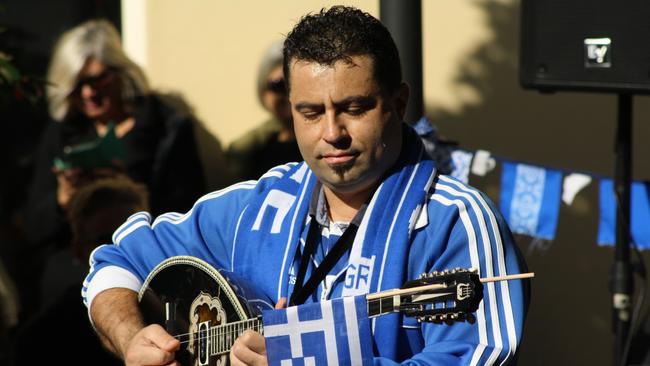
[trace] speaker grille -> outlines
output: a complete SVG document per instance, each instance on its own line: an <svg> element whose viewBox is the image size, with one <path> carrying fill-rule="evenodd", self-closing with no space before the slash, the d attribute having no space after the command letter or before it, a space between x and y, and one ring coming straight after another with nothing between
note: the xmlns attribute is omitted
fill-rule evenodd
<svg viewBox="0 0 650 366"><path fill-rule="evenodd" d="M606 92L623 92L650 93L650 0L522 0L521 17L521 41L520 80L523 87L551 91L560 89L601 91Z"/></svg>

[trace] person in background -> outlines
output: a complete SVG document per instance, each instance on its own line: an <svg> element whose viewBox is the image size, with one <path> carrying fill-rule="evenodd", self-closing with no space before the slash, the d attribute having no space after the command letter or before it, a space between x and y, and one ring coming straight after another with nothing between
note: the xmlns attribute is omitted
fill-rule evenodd
<svg viewBox="0 0 650 366"><path fill-rule="evenodd" d="M87 320L87 310L79 301L79 284L83 281L84 273L88 271L88 260L92 251L100 245L111 242L111 234L131 215L149 209L146 187L124 177L97 180L79 189L70 201L68 215L72 233L72 242L70 247L53 256L46 266L43 287L51 296L46 306L25 324L18 329L11 356L14 365L34 364L38 365L50 363L54 356L66 349L74 349L65 355L66 364L121 365L118 359L103 349Z"/></svg>
<svg viewBox="0 0 650 366"><path fill-rule="evenodd" d="M153 214L171 211L186 211L204 192L204 178L194 133L195 117L173 107L152 91L142 70L125 54L116 28L106 20L90 20L64 33L56 43L47 76L48 84L47 93L49 110L52 120L44 131L36 158L33 178L23 212L24 220L22 224L26 243L22 249L24 256L17 274L18 287L25 289L36 287L42 265L52 248L69 244L69 229L65 213L75 192L85 185L99 178L125 175L148 187L150 207ZM102 168L54 167L54 160L66 151L105 136L109 131L115 135L123 148L123 157ZM31 293L22 293L23 304L38 304L40 300Z"/></svg>
<svg viewBox="0 0 650 366"><path fill-rule="evenodd" d="M44 267L44 273L41 283L41 291L44 307L57 300L61 294L72 287L77 289L88 270L88 261L91 253L98 245L112 242L111 235L124 220L134 213L142 211L149 211L148 194L146 186L140 183L136 183L126 176L119 176L114 178L106 178L97 180L79 189L71 200L67 215L71 230L71 240L70 245L55 251L48 259Z"/></svg>
<svg viewBox="0 0 650 366"><path fill-rule="evenodd" d="M259 66L257 76L257 91L259 101L266 111L270 112L270 118L229 145L227 152L228 163L235 181L257 179L264 173L275 166L292 161L301 161L302 159L297 145L293 127L292 117L282 67L282 42L275 42L266 51Z"/></svg>

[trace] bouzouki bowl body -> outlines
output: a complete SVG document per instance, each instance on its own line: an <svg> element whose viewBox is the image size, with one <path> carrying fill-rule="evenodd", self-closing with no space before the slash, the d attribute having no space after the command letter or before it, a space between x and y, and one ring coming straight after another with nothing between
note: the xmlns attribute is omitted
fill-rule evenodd
<svg viewBox="0 0 650 366"><path fill-rule="evenodd" d="M251 288L243 286L244 282L239 280L233 273L216 269L200 259L182 256L169 258L158 265L147 278L139 294L140 308L147 324L158 324L181 341L181 347L176 356L183 366L215 366L228 365L228 352L211 355L217 345L211 344L212 338L206 336L207 328L240 321L261 315L261 309L272 308L271 303L265 296L261 296Z"/></svg>

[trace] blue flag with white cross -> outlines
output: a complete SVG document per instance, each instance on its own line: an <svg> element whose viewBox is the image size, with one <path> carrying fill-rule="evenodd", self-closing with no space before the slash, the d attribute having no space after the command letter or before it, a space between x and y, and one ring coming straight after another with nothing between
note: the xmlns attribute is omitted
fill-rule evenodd
<svg viewBox="0 0 650 366"><path fill-rule="evenodd" d="M305 304L277 310L267 310L263 312L264 334L265 338L268 362L269 366L336 365L372 365L373 359L372 342L365 295L352 297L347 297L316 303Z"/></svg>

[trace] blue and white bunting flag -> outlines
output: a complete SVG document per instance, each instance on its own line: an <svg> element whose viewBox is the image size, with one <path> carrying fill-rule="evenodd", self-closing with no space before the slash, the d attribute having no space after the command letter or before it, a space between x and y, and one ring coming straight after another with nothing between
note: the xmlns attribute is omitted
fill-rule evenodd
<svg viewBox="0 0 650 366"><path fill-rule="evenodd" d="M263 312L264 333L266 345L268 364L272 366L324 365L373 365L373 355L370 322L367 313L365 295L351 297L346 297L317 303L313 303L276 310L267 310Z"/></svg>
<svg viewBox="0 0 650 366"><path fill-rule="evenodd" d="M489 151L483 150L477 150L474 154L472 164L470 170L472 174L479 176L484 176L491 171L496 167L496 161Z"/></svg>
<svg viewBox="0 0 650 366"><path fill-rule="evenodd" d="M592 180L591 176L584 174L576 173L572 173L565 176L564 179L562 193L562 201L568 205L571 205L576 195L588 185L590 184Z"/></svg>
<svg viewBox="0 0 650 366"><path fill-rule="evenodd" d="M650 184L642 182L633 182L631 188L631 234L633 242L640 248L650 249ZM616 241L616 201L614 193L613 182L611 179L602 179L600 182L600 216L598 234L598 245L613 245Z"/></svg>
<svg viewBox="0 0 650 366"><path fill-rule="evenodd" d="M451 176L457 179L462 182L467 184L469 180L469 175L472 158L474 154L472 152L461 150L455 150L451 152L452 164L453 165L452 169Z"/></svg>
<svg viewBox="0 0 650 366"><path fill-rule="evenodd" d="M500 203L502 213L509 225L512 232L528 235L548 240L554 239L558 221L562 180L562 175L560 171L527 165L504 162L502 172Z"/></svg>

